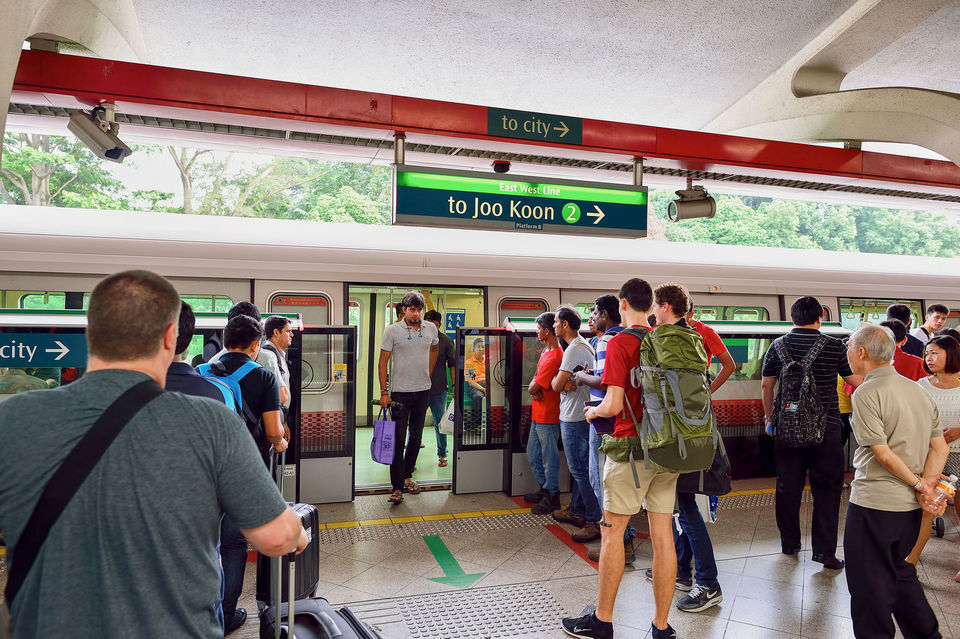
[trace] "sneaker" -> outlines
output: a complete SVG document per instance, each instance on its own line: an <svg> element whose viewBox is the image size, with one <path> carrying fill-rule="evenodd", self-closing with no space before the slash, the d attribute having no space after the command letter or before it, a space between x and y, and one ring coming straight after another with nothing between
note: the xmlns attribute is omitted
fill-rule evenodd
<svg viewBox="0 0 960 639"><path fill-rule="evenodd" d="M229 635L241 627L245 622L247 618L247 611L243 608L237 608L231 619L226 621L225 626L225 635Z"/></svg>
<svg viewBox="0 0 960 639"><path fill-rule="evenodd" d="M693 587L693 579L691 578L685 579L677 577L675 585L676 590L684 592L689 592ZM651 582L653 581L653 573L652 568L646 568L645 573L646 579Z"/></svg>
<svg viewBox="0 0 960 639"><path fill-rule="evenodd" d="M633 539L632 538L624 542L625 566L634 563L635 559L635 555ZM587 557L592 561L599 562L600 558L600 547L588 550Z"/></svg>
<svg viewBox="0 0 960 639"><path fill-rule="evenodd" d="M552 512L552 516L554 520L560 523L567 523L579 528L583 528L587 523L586 517L573 515L569 509L565 509L561 510L559 509Z"/></svg>
<svg viewBox="0 0 960 639"><path fill-rule="evenodd" d="M556 510L560 509L559 497L558 494L551 495L547 494L542 500L531 508L531 513L541 515L549 514Z"/></svg>
<svg viewBox="0 0 960 639"><path fill-rule="evenodd" d="M560 622L565 633L573 637L584 639L613 639L613 633L612 624L604 624L601 622L594 623L595 618L593 613L575 618L563 618ZM606 626L606 628L599 627Z"/></svg>
<svg viewBox="0 0 960 639"><path fill-rule="evenodd" d="M540 489L532 493L525 494L523 498L525 502L533 504L538 504L548 493L545 489L541 487Z"/></svg>
<svg viewBox="0 0 960 639"><path fill-rule="evenodd" d="M715 605L722 601L722 593L719 584L709 587L704 586L700 584L696 584L690 591L689 594L676 603L676 607L680 610L686 612L699 612Z"/></svg>
<svg viewBox="0 0 960 639"><path fill-rule="evenodd" d="M571 538L574 542L581 543L585 543L597 540L601 538L601 532L598 524L594 522L587 522L579 533L572 535Z"/></svg>
<svg viewBox="0 0 960 639"><path fill-rule="evenodd" d="M676 639L677 636L675 630L668 624L667 628L662 630L655 627L655 625L651 624L651 633L650 637L653 639Z"/></svg>

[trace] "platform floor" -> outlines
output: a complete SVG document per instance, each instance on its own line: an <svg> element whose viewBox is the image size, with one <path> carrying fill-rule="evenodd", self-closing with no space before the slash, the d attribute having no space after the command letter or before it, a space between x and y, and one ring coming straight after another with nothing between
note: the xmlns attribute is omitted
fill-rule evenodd
<svg viewBox="0 0 960 639"><path fill-rule="evenodd" d="M596 565L586 560L584 546L570 541L571 526L558 525L548 516L533 516L504 494L455 495L440 491L406 496L402 504L391 508L382 495L359 497L352 503L320 506L320 516L327 528L321 532L320 582L317 593L335 604L347 604L388 638L564 637L558 621L595 604L597 582ZM738 494L721 498L717 523L708 525L718 562L723 602L698 614L671 610L670 622L681 638L708 638L853 637L845 572L825 570L811 560L809 531L812 502L807 492L802 507L803 551L792 557L782 555L774 515L774 495L769 491L771 480L756 480L736 484ZM960 585L952 580L960 565L960 528L951 508L947 514L947 534L943 539L931 538L920 567L920 579L940 620L943 637L960 639ZM624 574L613 619L617 637L647 637L653 612L652 585L644 579L643 570L651 565L649 540L636 545L637 561ZM253 572L250 566L242 605L255 611ZM258 637L255 618L231 637ZM637 515L635 525L644 533L647 529L645 516ZM845 490L841 516L841 541L847 494Z"/></svg>

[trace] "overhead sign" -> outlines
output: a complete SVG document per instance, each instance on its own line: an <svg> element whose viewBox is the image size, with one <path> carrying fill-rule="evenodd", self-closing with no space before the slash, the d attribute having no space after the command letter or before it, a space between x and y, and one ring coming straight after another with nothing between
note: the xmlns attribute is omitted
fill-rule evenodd
<svg viewBox="0 0 960 639"><path fill-rule="evenodd" d="M33 367L86 367L87 353L85 334L20 333L0 333L0 367L18 368Z"/></svg>
<svg viewBox="0 0 960 639"><path fill-rule="evenodd" d="M447 170L421 167L398 166L395 172L394 207L393 221L397 224L446 227L451 226L480 229L610 236L645 237L647 223L647 188L638 186L564 180L544 180L532 177L488 175L475 172Z"/></svg>
<svg viewBox="0 0 960 639"><path fill-rule="evenodd" d="M488 135L540 141L555 142L577 145L582 144L582 118L492 108L488 108Z"/></svg>

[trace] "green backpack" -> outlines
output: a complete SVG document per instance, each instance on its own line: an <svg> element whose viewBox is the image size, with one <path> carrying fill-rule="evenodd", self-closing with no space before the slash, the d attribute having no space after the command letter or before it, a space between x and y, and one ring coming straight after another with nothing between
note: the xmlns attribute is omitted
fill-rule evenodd
<svg viewBox="0 0 960 639"><path fill-rule="evenodd" d="M624 332L642 340L640 352L640 364L631 370L631 385L642 390L644 402L643 418L638 422L629 403L624 402L637 428L646 467L654 466L668 472L689 472L706 470L713 462L719 439L712 410L707 358L702 338L694 329L664 323L651 332L628 328Z"/></svg>

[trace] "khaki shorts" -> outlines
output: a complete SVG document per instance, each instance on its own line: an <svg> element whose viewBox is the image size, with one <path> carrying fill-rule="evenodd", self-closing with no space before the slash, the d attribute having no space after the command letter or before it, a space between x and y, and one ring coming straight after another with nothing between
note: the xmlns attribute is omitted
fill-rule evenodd
<svg viewBox="0 0 960 639"><path fill-rule="evenodd" d="M611 513L629 515L639 512L645 501L647 511L657 513L670 514L674 512L678 474L665 472L654 468L646 469L642 460L634 461L640 485L638 490L629 462L617 462L607 457L603 469L603 508Z"/></svg>

